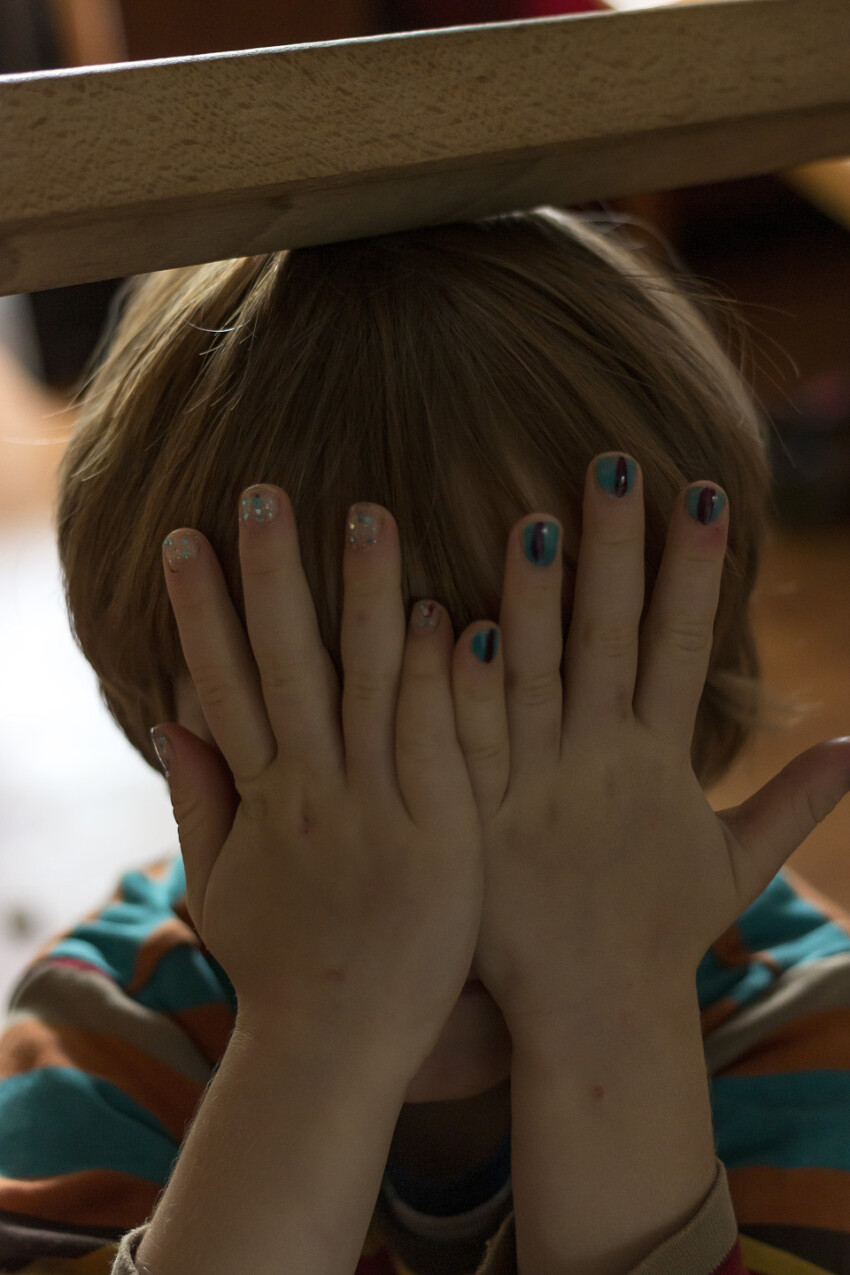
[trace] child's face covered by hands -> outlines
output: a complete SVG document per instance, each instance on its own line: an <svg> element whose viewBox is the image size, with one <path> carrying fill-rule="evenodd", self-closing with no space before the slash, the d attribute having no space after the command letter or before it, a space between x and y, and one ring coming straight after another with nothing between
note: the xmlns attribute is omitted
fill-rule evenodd
<svg viewBox="0 0 850 1275"><path fill-rule="evenodd" d="M511 1041L501 1009L485 987L479 983L477 987L463 989L452 1006L439 1037L410 1082L405 1101L409 1103L454 1102L482 1095L509 1079L511 1064ZM175 683L177 721L218 755L219 770L229 773L228 763L213 734L191 676L184 676ZM219 831L223 836L233 819L226 818L228 802L222 797L221 803L211 800L210 807L220 805L216 818L221 824ZM566 510L567 542L578 544L579 528ZM479 974L470 952L469 980L476 980ZM214 765L209 778L215 780ZM531 480L530 491L536 485Z"/></svg>

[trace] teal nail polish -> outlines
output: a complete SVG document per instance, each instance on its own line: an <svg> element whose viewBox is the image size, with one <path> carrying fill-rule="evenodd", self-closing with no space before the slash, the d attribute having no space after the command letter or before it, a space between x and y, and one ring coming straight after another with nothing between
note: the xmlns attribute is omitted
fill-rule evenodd
<svg viewBox="0 0 850 1275"><path fill-rule="evenodd" d="M687 490L685 503L687 511L692 518L704 525L708 525L718 518L726 503L726 495L722 490L710 485L693 486Z"/></svg>
<svg viewBox="0 0 850 1275"><path fill-rule="evenodd" d="M542 566L549 566L554 562L557 552L559 537L559 527L556 522L549 520L532 522L524 527L522 535L523 551L527 560L535 565Z"/></svg>
<svg viewBox="0 0 850 1275"><path fill-rule="evenodd" d="M476 633L471 640L472 652L479 661L489 663L494 659L498 651L499 631L495 627Z"/></svg>
<svg viewBox="0 0 850 1275"><path fill-rule="evenodd" d="M634 488L636 480L637 464L633 458L621 455L601 456L596 462L596 477L598 487L604 492L618 497L622 497L630 493Z"/></svg>

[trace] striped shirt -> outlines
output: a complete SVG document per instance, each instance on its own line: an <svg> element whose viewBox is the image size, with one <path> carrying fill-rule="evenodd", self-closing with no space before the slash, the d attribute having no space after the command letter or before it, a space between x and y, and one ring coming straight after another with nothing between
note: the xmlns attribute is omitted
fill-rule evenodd
<svg viewBox="0 0 850 1275"><path fill-rule="evenodd" d="M237 1010L233 986L197 933L186 910L184 865L179 852L123 875L109 901L37 952L12 989L0 1038L0 1271L50 1275L134 1275L136 1251L177 1159L181 1142L227 1045ZM703 956L696 979L718 1163L714 1187L687 1224L635 1268L642 1275L836 1275L850 1271L850 916L787 867ZM388 1162L356 1275L517 1274L509 1135L485 1162L449 1183L419 1178Z"/></svg>

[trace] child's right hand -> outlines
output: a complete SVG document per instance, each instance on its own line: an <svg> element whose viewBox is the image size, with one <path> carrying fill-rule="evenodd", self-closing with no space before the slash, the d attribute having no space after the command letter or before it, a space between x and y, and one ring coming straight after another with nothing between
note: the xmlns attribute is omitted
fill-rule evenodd
<svg viewBox="0 0 850 1275"><path fill-rule="evenodd" d="M313 601L301 563L294 513L285 491L265 484L239 498L239 547L248 636L240 623L209 540L191 528L172 532L163 546L167 585L187 664L204 716L233 777L227 797L233 827L209 815L222 804L223 767L208 746L178 724L167 723L172 756L169 783L187 877L187 908L200 936L235 986L240 1024L298 1047L315 1038L351 1038L402 1054L412 1077L431 1051L468 977L479 930L483 893L483 845L476 804L456 730L450 673L454 643L450 616L440 607L436 632L418 629L419 603L407 633L400 589L400 547L395 519L380 505L354 507L383 520L374 544L374 524L346 521L342 629L343 693L319 633ZM278 515L269 521L261 497L277 497ZM182 556L194 542L199 550L193 561Z"/></svg>

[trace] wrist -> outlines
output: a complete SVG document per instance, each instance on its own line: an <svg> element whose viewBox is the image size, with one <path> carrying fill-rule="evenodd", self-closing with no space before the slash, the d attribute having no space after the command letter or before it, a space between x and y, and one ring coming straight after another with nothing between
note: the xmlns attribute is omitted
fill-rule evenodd
<svg viewBox="0 0 850 1275"><path fill-rule="evenodd" d="M545 1030L526 1030L515 1043L512 1065L512 1178L519 1271L547 1275L573 1270L589 1275L631 1271L694 1217L715 1182L716 1162L708 1081L697 996L661 988L653 995L594 997L577 1017Z"/></svg>
<svg viewBox="0 0 850 1275"><path fill-rule="evenodd" d="M580 996L566 999L560 1008L550 1009L544 1014L534 1012L532 1007L504 1016L512 1038L514 1059L520 1054L561 1062L564 1054L571 1058L586 1056L598 1057L600 1049L610 1045L613 1057L624 1051L632 1041L638 1044L651 1036L681 1038L683 1031L692 1033L694 1022L701 1022L695 979L688 983L650 983L633 978L607 984L594 984L592 990L583 988Z"/></svg>
<svg viewBox="0 0 850 1275"><path fill-rule="evenodd" d="M239 1021L188 1131L167 1186L136 1256L138 1269L162 1275L199 1271L250 1271L254 1275L297 1270L303 1275L338 1275L355 1270L379 1191L392 1135L404 1097L407 1081L373 1052L343 1043L335 1058L328 1048L329 1032L299 1052L273 1024L248 1018Z"/></svg>
<svg viewBox="0 0 850 1275"><path fill-rule="evenodd" d="M397 1085L402 1101L408 1087L421 1065L421 1060L414 1057L402 1041L389 1041L375 1033L353 1030L341 1021L329 1019L300 1023L281 1015L239 1011L228 1044L228 1051L263 1059L270 1065L289 1069L306 1064L329 1075L339 1071L349 1074L356 1068L365 1078L378 1077L388 1092Z"/></svg>

